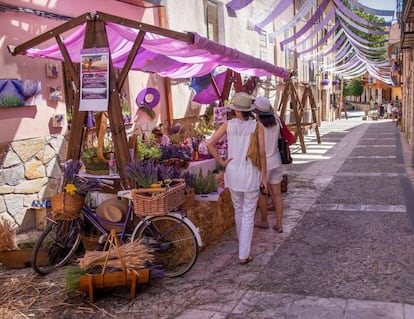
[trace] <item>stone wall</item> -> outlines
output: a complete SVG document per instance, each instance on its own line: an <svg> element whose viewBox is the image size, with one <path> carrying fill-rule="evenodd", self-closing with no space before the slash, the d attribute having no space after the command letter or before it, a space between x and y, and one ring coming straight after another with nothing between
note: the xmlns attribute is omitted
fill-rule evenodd
<svg viewBox="0 0 414 319"><path fill-rule="evenodd" d="M23 223L27 214L31 209L32 201L38 199L46 199L59 191L62 179L62 172L61 165L65 160L67 143L65 137L61 135L56 135L12 142L3 144L0 144L0 218L8 220L20 227Z"/></svg>

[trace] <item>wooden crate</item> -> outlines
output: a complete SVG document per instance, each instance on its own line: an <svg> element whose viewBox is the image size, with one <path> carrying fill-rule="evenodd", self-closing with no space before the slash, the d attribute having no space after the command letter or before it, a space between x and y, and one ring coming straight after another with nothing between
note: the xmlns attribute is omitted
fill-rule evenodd
<svg viewBox="0 0 414 319"><path fill-rule="evenodd" d="M0 251L0 261L5 267L10 269L19 268L31 267L31 263L32 249L17 249L19 250L7 251ZM44 265L48 265L48 259L47 250L42 250L40 256L39 264Z"/></svg>

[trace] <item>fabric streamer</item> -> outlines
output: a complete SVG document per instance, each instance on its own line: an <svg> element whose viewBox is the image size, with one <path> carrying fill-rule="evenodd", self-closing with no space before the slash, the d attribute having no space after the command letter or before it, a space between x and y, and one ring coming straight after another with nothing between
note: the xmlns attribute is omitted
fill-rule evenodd
<svg viewBox="0 0 414 319"><path fill-rule="evenodd" d="M210 40L196 33L192 33L194 40L193 44L149 32L146 33L141 46L131 66L131 70L139 70L151 73L156 73L162 76L172 78L184 78L199 77L214 71L217 67L222 66L250 76L276 76L286 79L290 77L290 72L283 68ZM105 26L113 64L115 68L122 69L136 40L139 30L109 22L105 22ZM86 22L63 40L72 62L79 63L80 57L79 53L83 47L83 42L85 34ZM47 58L59 60L64 60L59 46L56 44L44 49L31 48L25 51L25 56Z"/></svg>
<svg viewBox="0 0 414 319"><path fill-rule="evenodd" d="M236 11L242 9L251 3L254 0L231 0L231 1L226 4L226 5L228 16L233 17L237 17Z"/></svg>

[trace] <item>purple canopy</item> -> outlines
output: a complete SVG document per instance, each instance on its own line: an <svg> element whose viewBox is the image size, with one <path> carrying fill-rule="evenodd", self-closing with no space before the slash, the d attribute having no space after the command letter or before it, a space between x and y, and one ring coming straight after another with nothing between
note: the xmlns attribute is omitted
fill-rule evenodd
<svg viewBox="0 0 414 319"><path fill-rule="evenodd" d="M224 66L237 72L252 76L277 76L285 79L290 77L290 72L285 69L220 44L194 33L194 43L189 43L153 33L147 32L130 69L152 73L156 73L164 77L179 78L199 77L209 73L219 66ZM109 22L105 22L109 46L114 67L119 68L123 67L136 39L139 30ZM64 40L65 45L73 62L80 62L80 54L82 50L86 26L83 24ZM28 49L24 54L31 57L40 57L63 60L61 52L57 44L45 49Z"/></svg>

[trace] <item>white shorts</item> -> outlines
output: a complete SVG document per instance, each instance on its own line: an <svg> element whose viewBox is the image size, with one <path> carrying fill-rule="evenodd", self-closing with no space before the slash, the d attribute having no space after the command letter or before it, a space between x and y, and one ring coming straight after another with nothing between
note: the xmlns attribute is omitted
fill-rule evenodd
<svg viewBox="0 0 414 319"><path fill-rule="evenodd" d="M267 178L268 184L280 184L283 178L283 165L281 165L277 167L269 170L267 170Z"/></svg>

